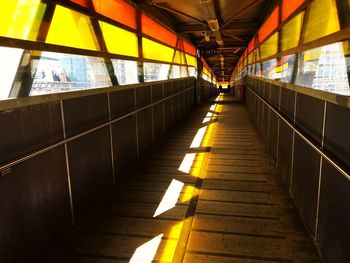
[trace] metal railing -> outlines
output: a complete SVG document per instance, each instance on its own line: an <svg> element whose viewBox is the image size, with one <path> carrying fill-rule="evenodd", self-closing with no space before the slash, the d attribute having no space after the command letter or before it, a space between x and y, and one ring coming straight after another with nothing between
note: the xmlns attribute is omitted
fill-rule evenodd
<svg viewBox="0 0 350 263"><path fill-rule="evenodd" d="M302 131L293 124L285 117L272 105L256 92L248 85L244 84L247 88L267 106L282 120L298 135L310 146L330 164L348 180L350 181L350 176L348 172L344 168L331 158L328 154L323 151L324 150L313 143L313 142L304 135Z"/></svg>
<svg viewBox="0 0 350 263"><path fill-rule="evenodd" d="M195 85L167 97L140 108L133 111L117 118L111 120L105 123L78 134L46 147L27 155L6 163L0 166L0 177L8 175L11 171L11 167L15 166L47 152L51 150L64 145L68 143L78 139L84 136L92 133L124 119L133 115L137 114L137 113L150 108L156 105L164 102L183 93L187 92L191 90L195 89Z"/></svg>

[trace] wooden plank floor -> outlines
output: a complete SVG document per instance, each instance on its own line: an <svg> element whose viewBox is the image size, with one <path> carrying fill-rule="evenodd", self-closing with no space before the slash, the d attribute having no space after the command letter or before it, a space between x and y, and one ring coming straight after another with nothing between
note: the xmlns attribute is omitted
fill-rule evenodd
<svg viewBox="0 0 350 263"><path fill-rule="evenodd" d="M276 170L270 163L265 147L250 120L246 109L243 104L235 103L228 96L219 99L223 101L204 105L195 110L188 121L171 136L143 171L122 193L114 198L112 208L90 224L79 229L60 246L50 253L47 262L105 263L118 262L194 262L321 262L312 241L307 235L287 192L284 188ZM158 213L161 202L164 206L162 211Z"/></svg>

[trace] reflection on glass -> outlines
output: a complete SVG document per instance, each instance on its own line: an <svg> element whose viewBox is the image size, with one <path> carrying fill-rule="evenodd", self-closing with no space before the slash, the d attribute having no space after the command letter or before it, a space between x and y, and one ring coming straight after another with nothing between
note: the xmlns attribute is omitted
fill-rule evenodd
<svg viewBox="0 0 350 263"><path fill-rule="evenodd" d="M0 58L1 56L0 65L0 98L1 100L9 98L9 96L15 76L18 69L23 52L23 49L12 48L4 47L0 47Z"/></svg>
<svg viewBox="0 0 350 263"><path fill-rule="evenodd" d="M280 81L288 83L291 83L295 64L296 55L295 54L287 56L283 57L282 57L280 65L281 76Z"/></svg>
<svg viewBox="0 0 350 263"><path fill-rule="evenodd" d="M281 72L277 72L276 69L277 63L277 59L271 59L271 60L263 62L262 64L263 68L263 77L267 78L268 79L274 79L272 80L279 79L281 76Z"/></svg>
<svg viewBox="0 0 350 263"><path fill-rule="evenodd" d="M189 74L189 76L192 77L197 77L197 72L195 67L190 67L188 68Z"/></svg>
<svg viewBox="0 0 350 263"><path fill-rule="evenodd" d="M144 81L147 82L155 81L164 80L168 79L168 75L170 67L170 64L149 63L147 63L149 62L145 63L144 64Z"/></svg>
<svg viewBox="0 0 350 263"><path fill-rule="evenodd" d="M188 77L188 73L187 68L186 66L181 66L180 69L180 74L181 78Z"/></svg>
<svg viewBox="0 0 350 263"><path fill-rule="evenodd" d="M209 82L211 82L211 78L205 74L203 72L202 77L203 79Z"/></svg>
<svg viewBox="0 0 350 263"><path fill-rule="evenodd" d="M180 78L180 66L176 65L173 65L171 68L170 74L169 78L172 79Z"/></svg>
<svg viewBox="0 0 350 263"><path fill-rule="evenodd" d="M138 73L137 62L135 61L122 60L116 59L112 59L112 63L114 68L115 74L116 75L118 80L118 84L121 85L134 84L139 82L138 79Z"/></svg>
<svg viewBox="0 0 350 263"><path fill-rule="evenodd" d="M296 84L330 92L342 94L346 95L350 95L349 82L349 57L345 57L347 47L346 43L336 43L322 47L302 52L299 62L298 73L296 81Z"/></svg>
<svg viewBox="0 0 350 263"><path fill-rule="evenodd" d="M69 91L90 88L94 88L107 87L112 85L106 66L104 62L103 58L90 57L48 52L43 52L38 56L32 58L32 63L31 67L33 79L32 88L30 94L31 96L36 95L53 93Z"/></svg>

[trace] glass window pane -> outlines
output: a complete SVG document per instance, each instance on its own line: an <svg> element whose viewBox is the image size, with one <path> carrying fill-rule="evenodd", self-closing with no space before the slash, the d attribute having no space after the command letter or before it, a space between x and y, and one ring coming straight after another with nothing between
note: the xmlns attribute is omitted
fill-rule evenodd
<svg viewBox="0 0 350 263"><path fill-rule="evenodd" d="M169 78L172 79L180 78L180 66L176 65L173 65L171 68L171 70Z"/></svg>
<svg viewBox="0 0 350 263"><path fill-rule="evenodd" d="M152 37L158 40L171 46L175 47L177 42L177 35L164 27L152 19L147 16L143 14L142 15L142 31L143 33Z"/></svg>
<svg viewBox="0 0 350 263"><path fill-rule="evenodd" d="M312 1L308 7L309 13L307 20L305 22L305 28L303 34L303 42L305 43L317 39L335 32L339 30L339 25L336 5L335 0L319 0L315 1Z"/></svg>
<svg viewBox="0 0 350 263"><path fill-rule="evenodd" d="M181 52L177 50L175 53L175 57L174 58L173 63L182 64L186 64L185 57L185 53Z"/></svg>
<svg viewBox="0 0 350 263"><path fill-rule="evenodd" d="M259 40L259 44L260 43L271 33L278 27L279 23L279 7L276 7L275 9L270 16L263 25L259 31L258 36Z"/></svg>
<svg viewBox="0 0 350 263"><path fill-rule="evenodd" d="M196 57L191 56L187 54L186 55L187 65L192 66L196 68L197 68L197 61Z"/></svg>
<svg viewBox="0 0 350 263"><path fill-rule="evenodd" d="M262 44L260 45L260 49L261 59L264 59L274 55L277 54L278 50L278 32L276 32L267 40Z"/></svg>
<svg viewBox="0 0 350 263"><path fill-rule="evenodd" d="M30 95L36 95L61 92L84 89L91 88L96 88L112 86L112 84L103 58L91 57L48 52L43 52L36 58L33 57L32 61L33 83Z"/></svg>
<svg viewBox="0 0 350 263"><path fill-rule="evenodd" d="M283 0L282 3L282 22L286 20L293 12L305 2L305 0Z"/></svg>
<svg viewBox="0 0 350 263"><path fill-rule="evenodd" d="M143 54L144 58L158 60L166 62L172 62L174 53L174 50L171 48L158 43L153 41L146 38L142 38L143 52Z"/></svg>
<svg viewBox="0 0 350 263"><path fill-rule="evenodd" d="M296 81L296 84L312 88L340 94L350 95L349 82L349 58L344 55L348 52L344 49L349 44L341 43L335 43L333 44L310 50L301 53L301 56L299 62L298 73Z"/></svg>
<svg viewBox="0 0 350 263"><path fill-rule="evenodd" d="M36 41L40 25L45 11L46 5L42 4L40 0L1 0L0 3L1 16L0 31L0 36L8 37L12 38L28 40Z"/></svg>
<svg viewBox="0 0 350 263"><path fill-rule="evenodd" d="M138 28L137 27L136 18L136 11L134 7L122 0L92 0L96 12L97 12L111 19L119 22L134 29Z"/></svg>
<svg viewBox="0 0 350 263"><path fill-rule="evenodd" d="M144 63L144 81L147 82L162 80L167 80L170 67L170 64L166 64L150 63Z"/></svg>
<svg viewBox="0 0 350 263"><path fill-rule="evenodd" d="M302 23L302 22L304 11L296 16L281 28L281 47L282 51L284 51L298 46L299 42Z"/></svg>
<svg viewBox="0 0 350 263"><path fill-rule="evenodd" d="M138 78L138 71L137 62L135 61L122 60L116 59L112 59L112 63L114 68L115 74L117 77L119 85L123 85L139 83Z"/></svg>
<svg viewBox="0 0 350 263"><path fill-rule="evenodd" d="M54 44L72 47L84 49L95 50L99 50L98 45L91 22L89 17L61 6L57 5L55 11L49 30L47 38L46 43Z"/></svg>
<svg viewBox="0 0 350 263"><path fill-rule="evenodd" d="M12 48L4 47L0 47L0 58L1 56L0 65L0 98L1 100L9 98L9 96L13 83L15 77L20 63L23 52L23 49Z"/></svg>
<svg viewBox="0 0 350 263"><path fill-rule="evenodd" d="M138 40L137 35L128 31L100 21L100 24L103 35L108 51L108 52L116 54L124 55L129 56L138 57Z"/></svg>

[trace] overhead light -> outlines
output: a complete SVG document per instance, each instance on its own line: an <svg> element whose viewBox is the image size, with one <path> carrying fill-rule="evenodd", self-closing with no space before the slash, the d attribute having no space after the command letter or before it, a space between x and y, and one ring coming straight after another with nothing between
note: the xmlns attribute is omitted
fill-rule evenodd
<svg viewBox="0 0 350 263"><path fill-rule="evenodd" d="M212 31L218 31L219 29L219 24L217 19L208 19L207 22L209 26Z"/></svg>
<svg viewBox="0 0 350 263"><path fill-rule="evenodd" d="M222 40L221 40L217 41L217 42L219 46L223 46L224 44Z"/></svg>

